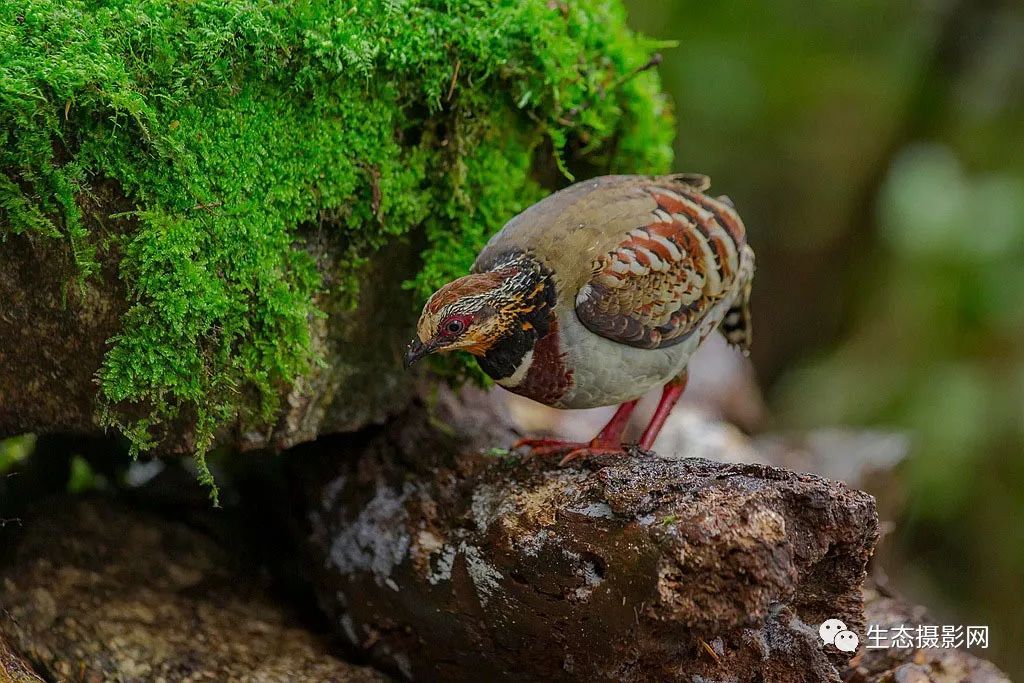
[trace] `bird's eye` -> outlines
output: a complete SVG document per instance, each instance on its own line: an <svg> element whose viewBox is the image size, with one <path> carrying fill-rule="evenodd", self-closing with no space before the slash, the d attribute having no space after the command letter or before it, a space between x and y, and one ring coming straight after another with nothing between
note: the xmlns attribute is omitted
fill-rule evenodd
<svg viewBox="0 0 1024 683"><path fill-rule="evenodd" d="M461 333L465 329L465 325L460 319L451 319L444 324L444 331L449 335L455 335Z"/></svg>

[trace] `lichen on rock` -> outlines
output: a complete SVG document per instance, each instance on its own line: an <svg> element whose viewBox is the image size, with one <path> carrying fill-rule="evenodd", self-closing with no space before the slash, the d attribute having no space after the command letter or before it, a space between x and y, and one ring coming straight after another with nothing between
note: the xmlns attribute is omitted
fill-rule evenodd
<svg viewBox="0 0 1024 683"><path fill-rule="evenodd" d="M325 360L311 331L323 315L355 306L367 266L404 236L416 232L421 265L398 276L421 295L466 269L487 235L570 173L665 172L670 162L671 127L655 74L644 69L655 46L628 31L619 1L489 3L482 0L337 2L283 2L236 0L89 2L82 0L33 0L0 8L0 240L63 245L46 253L62 260L66 307L84 306L88 281L111 269L124 287L124 308L98 368L100 421L125 431L139 450L155 446L186 424L190 449L203 454L224 425L271 426L289 389Z"/></svg>

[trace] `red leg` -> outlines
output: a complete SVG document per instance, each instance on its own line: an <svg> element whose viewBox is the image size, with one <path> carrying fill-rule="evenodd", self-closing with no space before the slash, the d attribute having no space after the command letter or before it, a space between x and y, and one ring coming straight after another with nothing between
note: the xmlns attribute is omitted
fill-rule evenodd
<svg viewBox="0 0 1024 683"><path fill-rule="evenodd" d="M685 389L688 376L684 373L664 386L660 401L638 445L641 449L650 450L669 415Z"/></svg>
<svg viewBox="0 0 1024 683"><path fill-rule="evenodd" d="M587 444L580 444L565 455L558 464L565 465L574 460L602 455L620 455L624 453L622 442L622 435L639 400L633 400L621 404L616 412L603 429Z"/></svg>
<svg viewBox="0 0 1024 683"><path fill-rule="evenodd" d="M570 455L591 450L604 452L609 451L621 452L621 437L630 417L636 406L637 400L622 403L608 422L594 438L589 443L568 441L546 438L531 439L531 438L520 439L513 444L513 448L518 448L524 446L530 447L533 455L546 455L559 454L571 451Z"/></svg>
<svg viewBox="0 0 1024 683"><path fill-rule="evenodd" d="M591 445L595 447L617 447L621 446L622 435L635 408L638 402L637 400L631 400L620 405L613 416L591 442Z"/></svg>

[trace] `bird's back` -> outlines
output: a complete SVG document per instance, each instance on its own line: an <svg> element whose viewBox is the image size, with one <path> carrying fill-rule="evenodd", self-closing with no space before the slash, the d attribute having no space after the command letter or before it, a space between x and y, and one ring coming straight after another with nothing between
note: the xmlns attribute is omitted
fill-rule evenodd
<svg viewBox="0 0 1024 683"><path fill-rule="evenodd" d="M511 219L488 243L475 261L474 271L483 271L512 252L525 252L534 256L555 273L560 295L571 297L592 278L595 263L620 246L631 231L644 228L663 219L664 210L655 190L667 190L669 194L700 197L711 181L705 176L690 173L664 176L642 176L630 175L604 176L577 183L551 195ZM745 230L737 217L732 223L730 236L736 247L733 251L738 256L746 242Z"/></svg>

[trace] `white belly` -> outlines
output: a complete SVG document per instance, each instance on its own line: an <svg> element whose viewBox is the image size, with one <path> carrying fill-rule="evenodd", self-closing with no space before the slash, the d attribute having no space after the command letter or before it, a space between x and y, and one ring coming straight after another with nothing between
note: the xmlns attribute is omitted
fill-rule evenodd
<svg viewBox="0 0 1024 683"><path fill-rule="evenodd" d="M682 373L691 357L702 342L719 324L733 302L729 299L721 302L704 318L699 329L684 341L664 349L646 349L633 347L609 340L589 330L580 322L572 308L561 312L559 322L566 365L573 370L573 384L555 407L573 409L579 409L615 405L641 397L652 389L665 384Z"/></svg>

